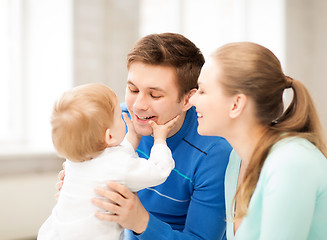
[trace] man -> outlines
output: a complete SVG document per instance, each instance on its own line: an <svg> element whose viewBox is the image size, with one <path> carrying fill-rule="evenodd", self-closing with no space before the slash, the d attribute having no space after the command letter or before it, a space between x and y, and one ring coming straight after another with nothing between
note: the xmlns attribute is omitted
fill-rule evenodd
<svg viewBox="0 0 327 240"><path fill-rule="evenodd" d="M131 192L125 187L117 183L108 183L108 187L114 191L98 187L95 192L114 203L98 199L93 199L93 203L109 212L114 214L97 213L96 216L101 220L117 222L125 228L133 230L126 232L125 239L185 239L189 240L196 239L214 240L225 239L225 225L224 176L231 148L224 138L201 136L197 133L197 117L194 107L189 103L189 99L195 92L198 86L197 81L204 59L199 49L189 40L182 35L170 33L148 35L140 40L129 53L127 61L128 77L125 101L127 105L122 105L123 111L129 112L137 133L143 136L138 149L139 156L147 158L150 154L150 149L153 144L152 129L149 124L150 120L162 124L180 114L179 120L169 134L167 139L167 143L172 152L175 163L175 168L165 182L158 186L142 190L135 194Z"/></svg>

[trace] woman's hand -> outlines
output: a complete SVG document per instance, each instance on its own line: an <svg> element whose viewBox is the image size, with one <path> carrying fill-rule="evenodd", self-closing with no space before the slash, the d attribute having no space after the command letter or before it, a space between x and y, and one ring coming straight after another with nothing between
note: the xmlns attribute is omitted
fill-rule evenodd
<svg viewBox="0 0 327 240"><path fill-rule="evenodd" d="M97 198L91 199L94 204L110 213L96 212L96 217L102 220L112 222L116 222L123 227L131 230L138 234L140 234L144 232L148 224L149 218L149 213L145 209L141 203L136 193L133 193L124 186L120 184L114 182L110 182L106 184L109 189L105 188L96 188L96 193L105 198L111 202Z"/></svg>

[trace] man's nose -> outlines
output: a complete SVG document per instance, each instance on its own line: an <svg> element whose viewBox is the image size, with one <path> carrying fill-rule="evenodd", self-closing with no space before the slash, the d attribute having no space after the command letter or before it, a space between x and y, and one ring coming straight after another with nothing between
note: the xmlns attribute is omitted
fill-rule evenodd
<svg viewBox="0 0 327 240"><path fill-rule="evenodd" d="M146 96L143 96L145 95L140 93L135 100L134 104L134 108L140 110L146 110L148 109L148 105L147 101Z"/></svg>

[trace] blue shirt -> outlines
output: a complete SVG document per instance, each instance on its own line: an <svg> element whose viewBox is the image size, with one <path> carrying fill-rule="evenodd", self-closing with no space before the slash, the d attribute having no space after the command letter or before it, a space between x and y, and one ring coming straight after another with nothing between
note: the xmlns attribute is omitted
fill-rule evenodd
<svg viewBox="0 0 327 240"><path fill-rule="evenodd" d="M173 157L175 161L175 167L166 181L162 184L155 187L145 189L138 192L138 196L150 215L149 223L145 231L140 235L136 236L130 231L125 231L126 235L125 239L133 239L152 240L169 239L190 240L197 239L214 240L225 239L225 230L226 226L225 215L224 180L225 172L231 150L231 147L225 139L218 137L200 136L197 132L198 125L196 112L193 106L187 113L182 127L175 135L167 139L167 145L171 149ZM140 157L148 158L154 139L150 136L143 136L137 151ZM127 112L126 106L122 105L123 112Z"/></svg>

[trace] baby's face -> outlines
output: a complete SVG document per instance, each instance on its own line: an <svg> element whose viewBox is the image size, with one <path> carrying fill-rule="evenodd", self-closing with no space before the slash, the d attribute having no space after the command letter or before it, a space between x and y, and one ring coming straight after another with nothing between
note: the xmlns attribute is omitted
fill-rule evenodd
<svg viewBox="0 0 327 240"><path fill-rule="evenodd" d="M115 108L112 127L111 125L110 130L110 131L116 141L116 144L114 145L119 145L123 140L125 136L126 130L125 124L122 117L122 112L119 104L119 102Z"/></svg>

